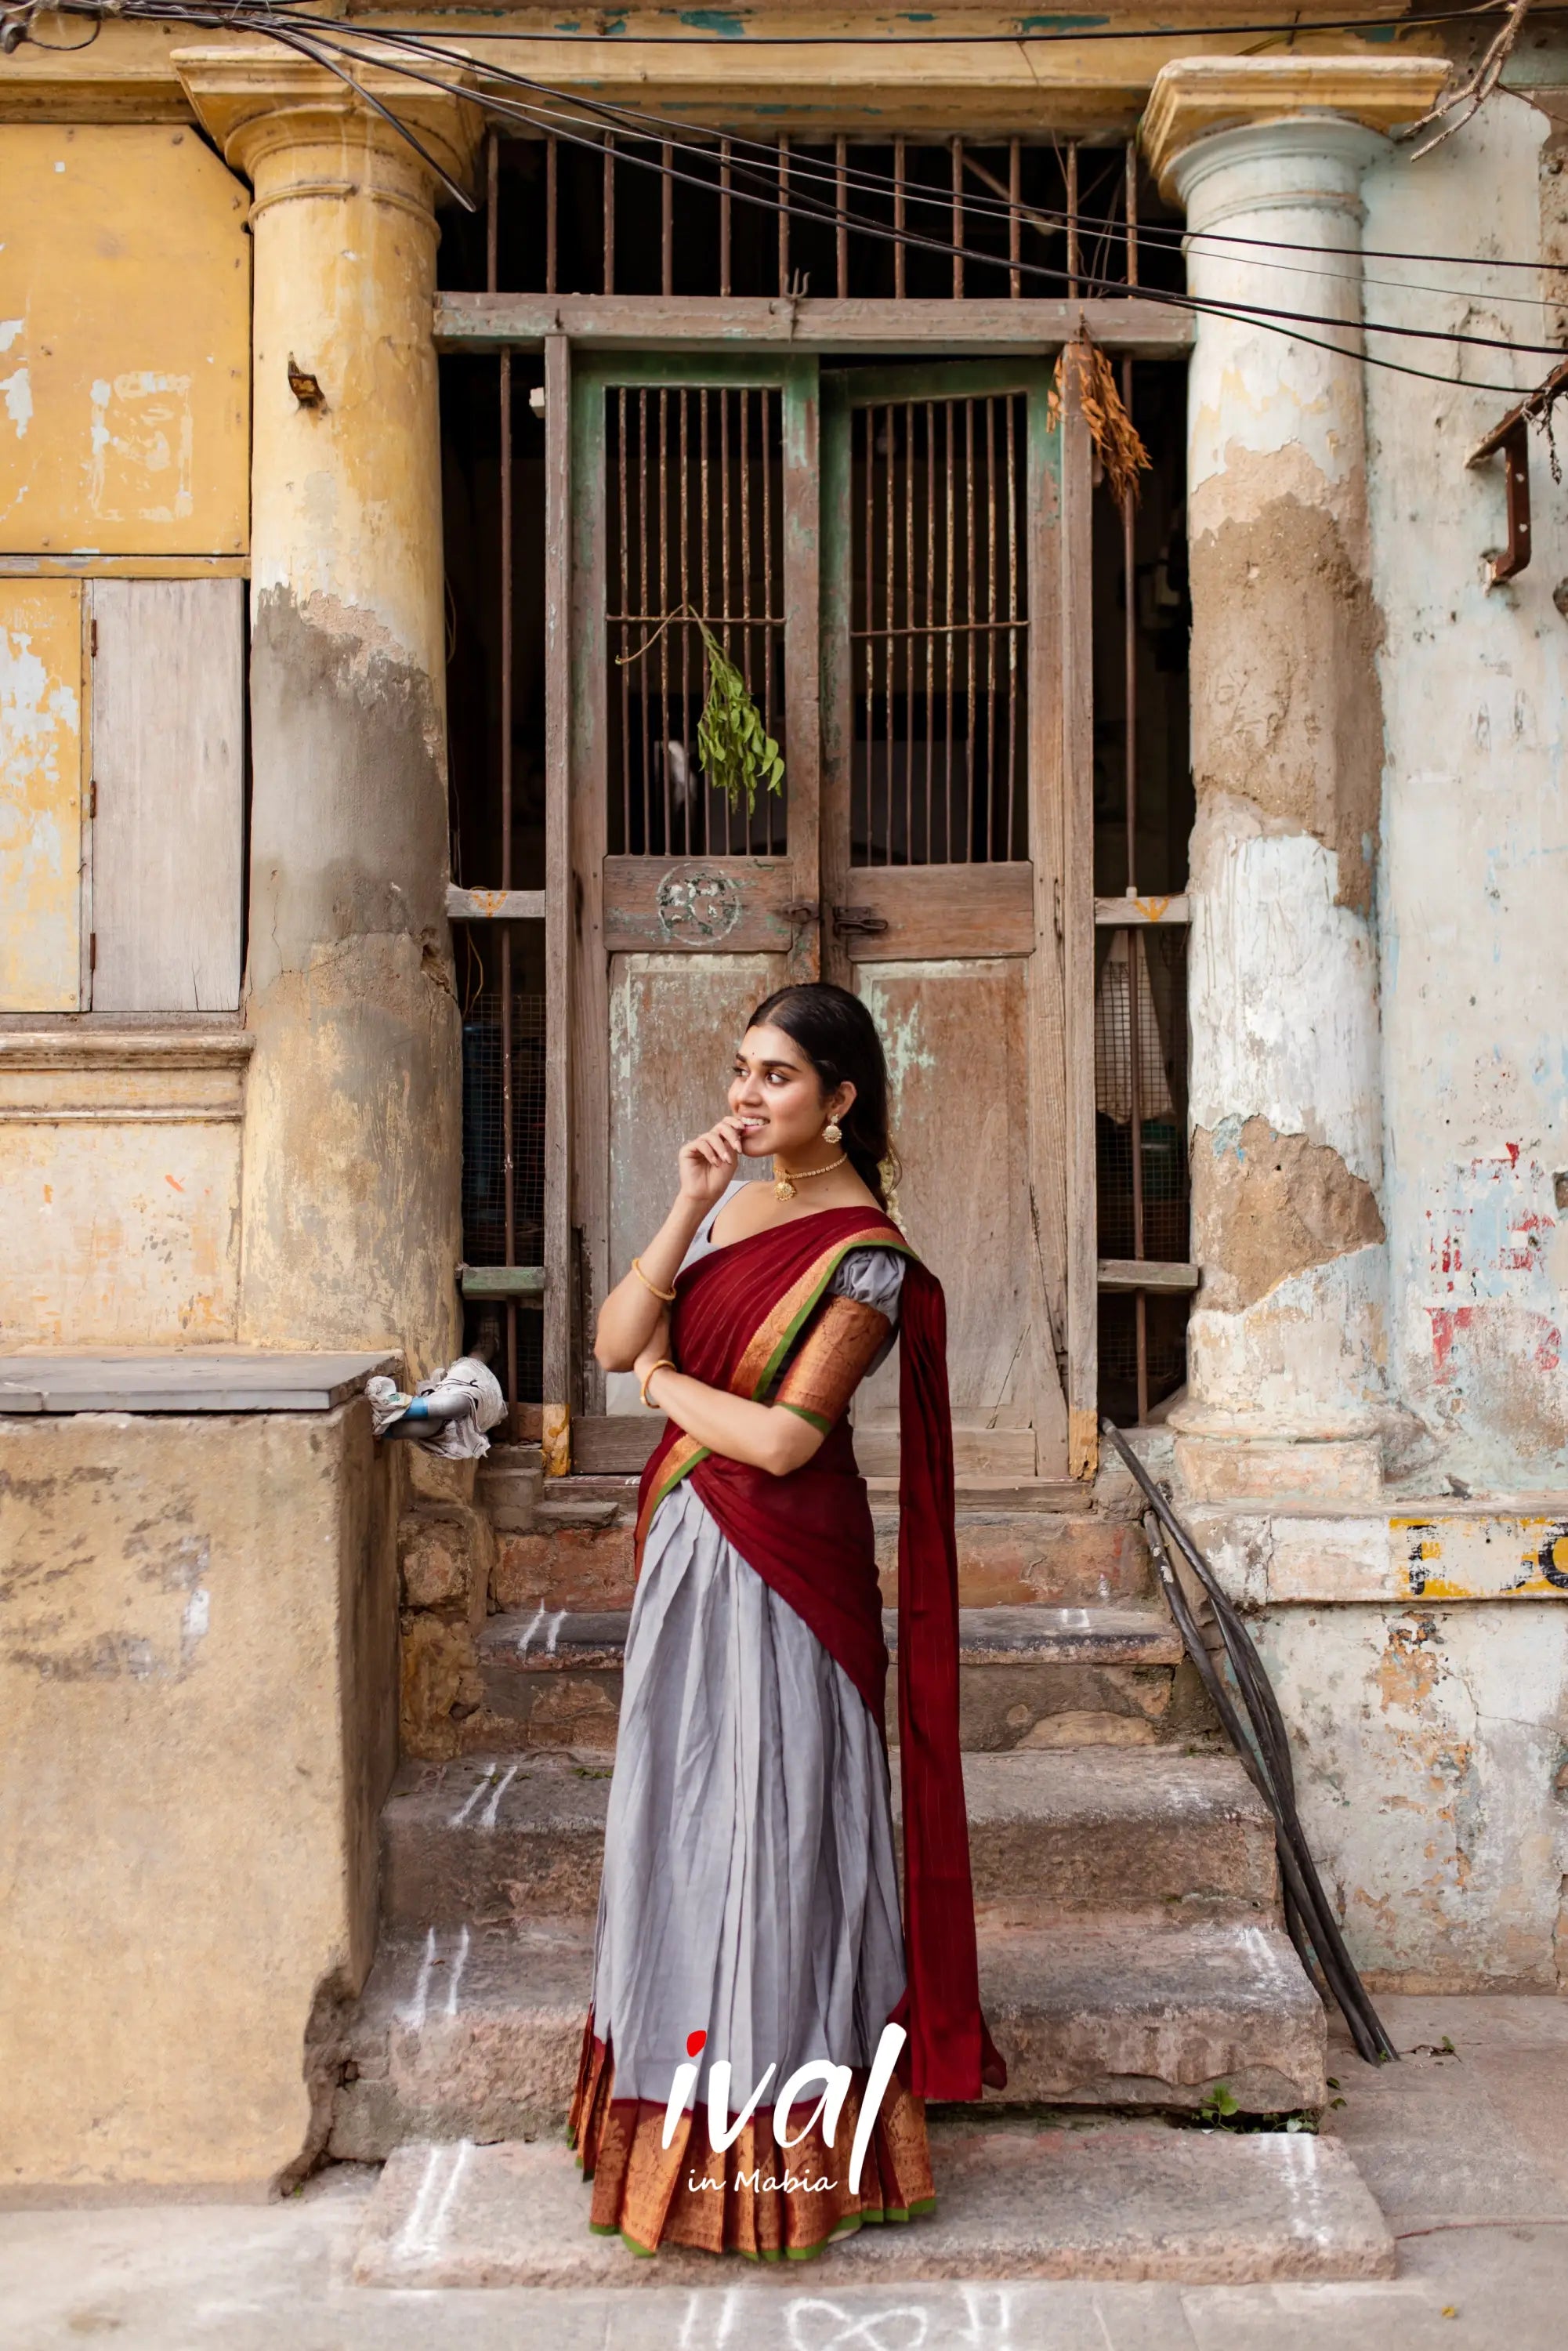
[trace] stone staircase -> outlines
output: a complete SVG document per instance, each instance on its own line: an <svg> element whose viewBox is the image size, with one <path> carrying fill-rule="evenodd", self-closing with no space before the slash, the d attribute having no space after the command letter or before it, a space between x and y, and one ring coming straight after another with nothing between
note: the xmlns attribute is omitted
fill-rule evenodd
<svg viewBox="0 0 1568 2351"><path fill-rule="evenodd" d="M1087 1510L1076 1493L1022 1479L964 1478L958 1493L962 1719L983 2001L1010 2073L1007 2104L1192 2110L1223 2083L1244 2109L1281 2113L1324 2103L1325 2014L1282 1928L1271 1825L1259 1798L1220 1738L1158 1593L1128 1482L1104 1475ZM472 1468L423 1464L404 1530L405 1756L382 1821L382 1934L375 1969L347 2025L329 2151L342 2159L380 2160L410 2143L559 2138L573 2079L583 2018L632 1578L632 1480L578 1477L541 1488L537 1456L523 1447L491 1453L474 1489ZM871 1480L887 1601L892 1603L897 1500L891 1480Z"/></svg>

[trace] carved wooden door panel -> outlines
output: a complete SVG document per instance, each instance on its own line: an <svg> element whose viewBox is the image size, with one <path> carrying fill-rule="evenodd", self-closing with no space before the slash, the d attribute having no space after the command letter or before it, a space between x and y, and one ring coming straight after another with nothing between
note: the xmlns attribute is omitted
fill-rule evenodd
<svg viewBox="0 0 1568 2351"><path fill-rule="evenodd" d="M732 1045L752 1003L787 977L817 974L819 716L817 362L810 358L706 359L627 354L579 361L573 385L571 855L576 907L573 988L573 1206L582 1344L572 1459L578 1469L639 1465L653 1433L629 1375L603 1378L586 1342L599 1301L667 1210L678 1143L722 1113ZM735 807L705 777L696 747L706 673L700 620L740 672L786 762L783 792Z"/></svg>
<svg viewBox="0 0 1568 2351"><path fill-rule="evenodd" d="M1051 410L1048 364L1013 361L841 371L822 376L823 770L821 839L824 973L859 991L875 1014L890 1052L895 1143L905 1165L900 1205L911 1237L946 1284L957 1464L971 1476L1065 1478L1073 1462L1068 1416L1067 1002L1063 943L1063 638L1061 625L1060 425ZM895 1466L896 1368L870 1383L857 1406L857 1450L868 1476Z"/></svg>

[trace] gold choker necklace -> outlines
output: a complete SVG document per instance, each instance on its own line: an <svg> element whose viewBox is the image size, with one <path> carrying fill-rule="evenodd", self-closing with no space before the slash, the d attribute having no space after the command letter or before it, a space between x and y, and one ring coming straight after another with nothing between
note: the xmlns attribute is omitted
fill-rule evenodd
<svg viewBox="0 0 1568 2351"><path fill-rule="evenodd" d="M819 1168L776 1174L774 1186L776 1199L786 1201L795 1196L799 1183L832 1172L847 1163L848 1154L843 1154L834 1160Z"/></svg>

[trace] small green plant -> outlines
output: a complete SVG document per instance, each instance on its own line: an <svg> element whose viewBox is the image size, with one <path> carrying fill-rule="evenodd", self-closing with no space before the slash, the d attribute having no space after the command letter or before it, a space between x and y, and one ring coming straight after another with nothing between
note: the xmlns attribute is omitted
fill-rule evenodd
<svg viewBox="0 0 1568 2351"><path fill-rule="evenodd" d="M1209 2127L1227 2127L1239 2112L1239 2102L1228 2085L1222 2082L1216 2085L1207 2098L1200 2102L1198 2112L1203 2122Z"/></svg>
<svg viewBox="0 0 1568 2351"><path fill-rule="evenodd" d="M696 733L697 756L711 786L723 792L733 810L744 801L747 818L753 813L758 789L777 796L784 787L784 761L779 744L767 731L745 680L704 621L688 604L683 604L668 616L635 653L618 656L618 666L643 659L669 626L683 618L695 622L700 633L708 674L708 689Z"/></svg>

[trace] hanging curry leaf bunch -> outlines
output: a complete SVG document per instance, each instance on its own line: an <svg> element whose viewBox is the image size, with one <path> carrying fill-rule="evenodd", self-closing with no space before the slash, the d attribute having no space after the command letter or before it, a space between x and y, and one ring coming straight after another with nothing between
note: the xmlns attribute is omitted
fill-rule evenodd
<svg viewBox="0 0 1568 2351"><path fill-rule="evenodd" d="M618 666L643 659L672 622L685 618L695 622L701 636L708 674L707 694L695 735L698 758L711 787L724 793L731 809L738 809L743 799L748 819L754 810L759 789L778 796L783 789L784 762L779 744L768 732L744 678L703 620L687 603L672 612L635 653L618 656Z"/></svg>

